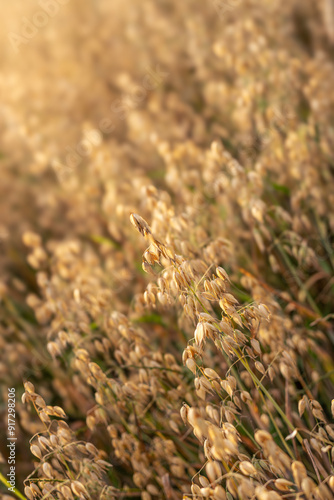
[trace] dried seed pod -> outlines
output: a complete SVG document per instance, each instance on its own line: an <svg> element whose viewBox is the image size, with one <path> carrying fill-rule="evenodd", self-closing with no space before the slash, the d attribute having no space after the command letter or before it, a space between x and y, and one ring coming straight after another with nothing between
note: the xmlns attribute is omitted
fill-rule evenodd
<svg viewBox="0 0 334 500"><path fill-rule="evenodd" d="M53 415L63 418L67 419L67 416L63 409L62 408L58 406L54 406L53 409Z"/></svg>
<svg viewBox="0 0 334 500"><path fill-rule="evenodd" d="M79 496L80 497L88 498L89 496L87 491L85 487L78 481L72 481L71 484L71 488L74 494Z"/></svg>
<svg viewBox="0 0 334 500"><path fill-rule="evenodd" d="M205 488L201 488L200 491L201 496L205 498L209 498L210 496L211 491L210 487L203 487Z"/></svg>
<svg viewBox="0 0 334 500"><path fill-rule="evenodd" d="M200 475L198 476L199 482L200 482L202 487L208 487L210 484L209 480L204 476Z"/></svg>
<svg viewBox="0 0 334 500"><path fill-rule="evenodd" d="M259 500L281 500L282 498L283 497L276 492L271 490L271 491L261 486L257 486L255 490L256 498Z"/></svg>
<svg viewBox="0 0 334 500"><path fill-rule="evenodd" d="M199 323L196 328L195 331L194 335L195 341L197 346L201 348L203 346L205 337L205 333L203 323Z"/></svg>
<svg viewBox="0 0 334 500"><path fill-rule="evenodd" d="M275 377L275 371L273 367L271 366L269 366L268 369L268 374L271 381L272 383Z"/></svg>
<svg viewBox="0 0 334 500"><path fill-rule="evenodd" d="M186 361L186 365L189 370L194 374L196 374L197 367L196 363L193 358L188 358Z"/></svg>
<svg viewBox="0 0 334 500"><path fill-rule="evenodd" d="M85 447L88 452L92 455L95 456L98 454L98 451L96 447L91 443L86 443Z"/></svg>
<svg viewBox="0 0 334 500"><path fill-rule="evenodd" d="M273 439L270 433L264 430L259 430L257 431L256 431L254 436L256 441L262 446L266 444L268 442L272 441Z"/></svg>
<svg viewBox="0 0 334 500"><path fill-rule="evenodd" d="M329 425L326 425L325 427L327 434L332 438L330 439L334 440L334 432L333 428Z"/></svg>
<svg viewBox="0 0 334 500"><path fill-rule="evenodd" d="M46 404L44 400L41 396L37 396L34 401L37 406L44 408L46 407Z"/></svg>
<svg viewBox="0 0 334 500"><path fill-rule="evenodd" d="M318 452L319 455L322 456L321 448L321 444L317 439L313 438L311 438L310 441L310 443L313 449Z"/></svg>
<svg viewBox="0 0 334 500"><path fill-rule="evenodd" d="M180 430L179 430L178 426L175 421L171 420L169 421L169 425L173 431L177 434L180 434Z"/></svg>
<svg viewBox="0 0 334 500"><path fill-rule="evenodd" d="M242 391L240 396L242 401L245 403L250 402L252 402L252 398L250 394L246 391Z"/></svg>
<svg viewBox="0 0 334 500"><path fill-rule="evenodd" d="M217 276L223 280L225 280L230 281L229 277L227 273L224 268L220 267L217 267L216 270Z"/></svg>
<svg viewBox="0 0 334 500"><path fill-rule="evenodd" d="M210 463L209 461L211 468L210 466L210 471L207 471L209 479L213 482L213 480L209 478L211 477L215 477L214 481L215 481L222 476L222 469L220 463L216 461L211 461Z"/></svg>
<svg viewBox="0 0 334 500"><path fill-rule="evenodd" d="M256 339L251 339L251 343L252 347L257 354L261 355L262 353L259 341Z"/></svg>
<svg viewBox="0 0 334 500"><path fill-rule="evenodd" d="M54 360L57 356L61 356L62 353L60 348L57 342L47 342L47 348L50 354Z"/></svg>
<svg viewBox="0 0 334 500"><path fill-rule="evenodd" d="M148 492L152 495L159 496L159 492L160 493L158 489L155 485L151 484L148 484L146 488Z"/></svg>
<svg viewBox="0 0 334 500"><path fill-rule="evenodd" d="M304 464L299 461L294 461L291 466L293 477L295 482L299 489L300 488L301 488L302 481L307 477L307 473Z"/></svg>
<svg viewBox="0 0 334 500"><path fill-rule="evenodd" d="M292 439L296 436L298 432L297 429L294 429L293 432L288 435L285 439L285 440L289 441L288 440Z"/></svg>
<svg viewBox="0 0 334 500"><path fill-rule="evenodd" d="M34 248L39 247L41 244L41 237L37 234L30 231L28 231L23 234L22 239L23 242L26 246Z"/></svg>
<svg viewBox="0 0 334 500"><path fill-rule="evenodd" d="M264 367L262 363L257 361L255 361L255 367L261 374L265 375L266 372Z"/></svg>
<svg viewBox="0 0 334 500"><path fill-rule="evenodd" d="M192 484L191 489L192 493L194 496L202 494L201 493L201 491L199 486L195 484Z"/></svg>
<svg viewBox="0 0 334 500"><path fill-rule="evenodd" d="M25 382L24 383L24 387L26 392L30 394L35 394L35 388L33 384L31 382L27 381Z"/></svg>
<svg viewBox="0 0 334 500"><path fill-rule="evenodd" d="M39 446L35 445L31 445L30 449L31 453L37 457L37 458L42 459L42 454L40 449Z"/></svg>
<svg viewBox="0 0 334 500"><path fill-rule="evenodd" d="M35 498L35 496L32 490L29 486L27 486L24 488L24 492L26 496L29 500L34 500ZM10 498L12 498L11 496Z"/></svg>
<svg viewBox="0 0 334 500"><path fill-rule="evenodd" d="M73 500L73 496L71 490L68 485L64 485L60 487L60 490L62 494L66 500Z"/></svg>
<svg viewBox="0 0 334 500"><path fill-rule="evenodd" d="M314 490L315 492L316 486L316 485L312 479L308 477L305 478L301 480L301 489L306 493L307 497L311 497L311 496Z"/></svg>
<svg viewBox="0 0 334 500"><path fill-rule="evenodd" d="M238 494L238 486L236 481L232 478L228 478L226 482L226 487L229 493L230 492L233 496L233 497L237 498Z"/></svg>
<svg viewBox="0 0 334 500"><path fill-rule="evenodd" d="M53 470L49 463L45 462L42 467L44 473L47 477L52 479L54 477L53 472Z"/></svg>
<svg viewBox="0 0 334 500"><path fill-rule="evenodd" d="M48 424L52 421L51 420L47 413L45 411L41 411L39 414L39 417L43 423Z"/></svg>
<svg viewBox="0 0 334 500"><path fill-rule="evenodd" d="M143 236L146 236L152 233L149 226L145 220L140 216L138 214L132 213L130 216L130 221Z"/></svg>
<svg viewBox="0 0 334 500"><path fill-rule="evenodd" d="M268 322L270 318L270 312L268 308L265 304L261 304L257 306L257 310L262 318L266 319Z"/></svg>
<svg viewBox="0 0 334 500"><path fill-rule="evenodd" d="M181 406L180 414L183 421L186 426L187 423L187 418L189 407L187 404L183 404L182 408Z"/></svg>
<svg viewBox="0 0 334 500"><path fill-rule="evenodd" d="M50 442L53 448L55 448L59 446L59 442L57 436L55 434L51 434L50 437Z"/></svg>
<svg viewBox="0 0 334 500"><path fill-rule="evenodd" d="M50 441L46 438L43 436L39 436L38 439L38 441L40 445L44 450L48 450L50 447Z"/></svg>
<svg viewBox="0 0 334 500"><path fill-rule="evenodd" d="M142 268L144 271L145 272L152 275L152 276L156 276L156 274L152 268L147 262L143 261L142 264Z"/></svg>
<svg viewBox="0 0 334 500"><path fill-rule="evenodd" d="M327 422L322 411L317 409L312 409L312 413L316 419L320 420L321 421L326 423Z"/></svg>
<svg viewBox="0 0 334 500"><path fill-rule="evenodd" d="M328 483L332 491L334 492L334 477L332 474L329 479Z"/></svg>
<svg viewBox="0 0 334 500"><path fill-rule="evenodd" d="M226 493L222 486L221 485L217 485L214 489L213 495L215 500L226 500Z"/></svg>
<svg viewBox="0 0 334 500"><path fill-rule="evenodd" d="M205 368L204 370L204 374L210 379L220 379L219 375L212 369L210 368Z"/></svg>
<svg viewBox="0 0 334 500"><path fill-rule="evenodd" d="M282 491L289 491L290 488L294 486L294 482L293 484L292 482L282 478L280 478L275 480L275 485L277 488L278 489Z"/></svg>
<svg viewBox="0 0 334 500"><path fill-rule="evenodd" d="M306 404L307 400L306 396L304 395L302 399L298 402L298 411L301 418L304 413L306 408Z"/></svg>
<svg viewBox="0 0 334 500"><path fill-rule="evenodd" d="M228 393L231 398L232 398L233 394L233 390L231 386L227 380L223 380L222 382L221 380L221 385L224 390Z"/></svg>

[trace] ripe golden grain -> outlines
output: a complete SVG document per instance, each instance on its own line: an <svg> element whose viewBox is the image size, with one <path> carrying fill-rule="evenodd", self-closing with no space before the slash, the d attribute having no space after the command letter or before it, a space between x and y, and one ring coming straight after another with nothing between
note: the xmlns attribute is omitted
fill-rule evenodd
<svg viewBox="0 0 334 500"><path fill-rule="evenodd" d="M334 457L333 322L333 154L334 70L328 45L329 27L315 2L213 2L206 4L128 0L125 6L119 2L74 0L61 7L45 28L21 46L16 60L3 45L1 90L7 101L2 106L0 265L0 315L1 379L16 390L18 484L29 474L23 486L27 498L110 499L137 497L145 500L193 498L199 500L331 498L334 484L331 466ZM19 20L37 19L28 2L22 2L23 14L16 11L20 3L8 3L5 9ZM23 452L29 442L31 458Z"/></svg>

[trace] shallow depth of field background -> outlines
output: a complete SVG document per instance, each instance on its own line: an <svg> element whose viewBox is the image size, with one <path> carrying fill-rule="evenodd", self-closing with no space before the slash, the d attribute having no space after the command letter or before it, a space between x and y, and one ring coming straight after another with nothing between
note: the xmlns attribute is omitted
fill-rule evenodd
<svg viewBox="0 0 334 500"><path fill-rule="evenodd" d="M334 155L334 4L331 0L313 1L243 0L111 0L13 0L0 6L2 22L0 30L0 361L1 403L0 489L2 498L47 499L203 499L225 500L330 499L334 497L334 341L333 318L334 266ZM6 440L8 387L16 390L16 492L9 492L4 480L8 470Z"/></svg>

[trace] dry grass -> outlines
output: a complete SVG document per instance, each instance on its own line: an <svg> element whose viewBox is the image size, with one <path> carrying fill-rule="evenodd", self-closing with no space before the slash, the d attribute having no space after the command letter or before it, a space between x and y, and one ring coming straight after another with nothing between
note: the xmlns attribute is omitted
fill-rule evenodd
<svg viewBox="0 0 334 500"><path fill-rule="evenodd" d="M1 432L5 435L7 387L16 387L17 487L24 499L164 499L261 500L292 499L322 500L334 498L334 332L333 325L334 257L333 241L334 113L332 28L325 14L332 2L225 1L211 2L148 0L65 2L37 33L15 51L7 32L22 33L22 15L31 20L41 8L31 0L2 8L7 20L3 27L1 135L1 284ZM2 444L1 474L7 474L7 448ZM4 499L9 491L2 484Z"/></svg>

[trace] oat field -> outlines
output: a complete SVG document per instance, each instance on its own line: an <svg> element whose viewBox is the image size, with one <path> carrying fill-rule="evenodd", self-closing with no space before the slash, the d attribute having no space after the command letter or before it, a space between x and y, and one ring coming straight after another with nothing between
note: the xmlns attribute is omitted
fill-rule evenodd
<svg viewBox="0 0 334 500"><path fill-rule="evenodd" d="M0 494L2 500L128 500L332 500L334 496L334 0L205 0L15 0L1 3L0 182Z"/></svg>

